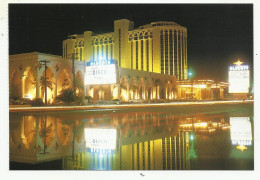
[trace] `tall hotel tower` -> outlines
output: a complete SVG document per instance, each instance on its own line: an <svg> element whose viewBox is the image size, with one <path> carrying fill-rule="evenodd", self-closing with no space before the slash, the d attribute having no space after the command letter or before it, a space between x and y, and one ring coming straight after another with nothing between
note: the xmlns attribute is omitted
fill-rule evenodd
<svg viewBox="0 0 260 180"><path fill-rule="evenodd" d="M175 75L177 79L182 80L187 79L187 29L174 22L155 22L141 26L134 30L134 22L124 19L114 21L114 32L112 32L101 34L95 34L91 31L85 31L84 34L74 35L69 35L67 39L63 41L63 58L71 58L73 53L78 61L88 61L94 59L113 59L117 60L120 67L164 74Z"/></svg>

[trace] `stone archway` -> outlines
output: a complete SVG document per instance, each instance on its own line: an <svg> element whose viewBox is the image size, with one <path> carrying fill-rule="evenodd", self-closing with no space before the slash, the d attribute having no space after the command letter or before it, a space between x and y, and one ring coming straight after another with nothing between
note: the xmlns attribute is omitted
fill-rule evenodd
<svg viewBox="0 0 260 180"><path fill-rule="evenodd" d="M9 89L9 96L12 98L16 98L21 97L21 93L20 93L22 86L21 76L20 78L19 75L16 69L14 69L12 73L10 78Z"/></svg>
<svg viewBox="0 0 260 180"><path fill-rule="evenodd" d="M35 73L36 74L31 67L27 67L25 71L24 72L23 77L25 78L24 81L24 89L23 96L24 98L28 98L32 100L33 99L36 97L36 77Z"/></svg>
<svg viewBox="0 0 260 180"><path fill-rule="evenodd" d="M130 99L138 99L138 85L135 77L134 76L131 80L130 87Z"/></svg>
<svg viewBox="0 0 260 180"><path fill-rule="evenodd" d="M67 71L66 69L62 69L59 74L57 80L57 95L61 94L60 93L60 91L62 91L64 89L70 88L72 85L72 81L70 75Z"/></svg>

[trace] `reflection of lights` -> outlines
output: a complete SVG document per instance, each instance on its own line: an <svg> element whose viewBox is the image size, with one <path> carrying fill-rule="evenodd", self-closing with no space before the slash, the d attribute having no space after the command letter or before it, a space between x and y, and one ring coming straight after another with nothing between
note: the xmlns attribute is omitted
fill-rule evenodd
<svg viewBox="0 0 260 180"><path fill-rule="evenodd" d="M226 127L222 127L222 129L227 129L231 127L232 126L224 126Z"/></svg>
<svg viewBox="0 0 260 180"><path fill-rule="evenodd" d="M239 145L235 147L243 152L243 150L246 150L247 148L247 147L243 145Z"/></svg>
<svg viewBox="0 0 260 180"><path fill-rule="evenodd" d="M94 149L94 151L102 152L102 150L112 149L112 150L116 149L116 129L101 129L89 128L85 128L84 132L85 132L86 147L89 148Z"/></svg>
<svg viewBox="0 0 260 180"><path fill-rule="evenodd" d="M231 128L230 133L231 131L231 140L233 145L237 145L237 149L244 150L248 148L245 146L251 146L252 144L252 132L250 118L248 117L230 117L230 122Z"/></svg>
<svg viewBox="0 0 260 180"><path fill-rule="evenodd" d="M190 138L191 142L194 138L194 137L191 133Z"/></svg>
<svg viewBox="0 0 260 180"><path fill-rule="evenodd" d="M180 125L180 127L191 127L193 125L191 124L184 124Z"/></svg>
<svg viewBox="0 0 260 180"><path fill-rule="evenodd" d="M203 123L195 123L194 126L197 127L207 127L207 123L205 122L201 122Z"/></svg>

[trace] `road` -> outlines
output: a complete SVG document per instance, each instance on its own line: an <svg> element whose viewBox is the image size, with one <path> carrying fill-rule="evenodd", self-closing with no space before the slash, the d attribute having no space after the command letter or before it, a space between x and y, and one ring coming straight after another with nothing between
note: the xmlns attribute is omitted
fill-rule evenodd
<svg viewBox="0 0 260 180"><path fill-rule="evenodd" d="M76 110L85 110L104 109L121 109L138 108L161 107L159 108L165 107L178 106L197 105L205 105L210 104L208 105L219 104L234 104L247 103L251 103L255 102L252 100L248 100L244 101L240 100L233 100L231 101L217 101L197 102L178 102L164 103L144 104L123 104L103 105L95 105L75 106L57 106L37 107L9 107L9 112L21 112L40 111L57 111Z"/></svg>

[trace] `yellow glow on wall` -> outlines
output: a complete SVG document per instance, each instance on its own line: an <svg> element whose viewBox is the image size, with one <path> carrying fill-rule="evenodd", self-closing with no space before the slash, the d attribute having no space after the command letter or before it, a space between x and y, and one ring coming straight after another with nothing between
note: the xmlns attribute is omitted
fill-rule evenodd
<svg viewBox="0 0 260 180"><path fill-rule="evenodd" d="M24 98L29 98L31 100L34 98L32 94L30 93L27 94L26 95L25 93Z"/></svg>
<svg viewBox="0 0 260 180"><path fill-rule="evenodd" d="M47 101L48 103L52 103L54 99L53 96L52 90L49 88L47 88ZM44 92L43 98L43 102L45 102L45 94Z"/></svg>
<svg viewBox="0 0 260 180"><path fill-rule="evenodd" d="M128 101L129 98L128 97L127 90L123 89L121 89L121 95L123 99L123 100Z"/></svg>

